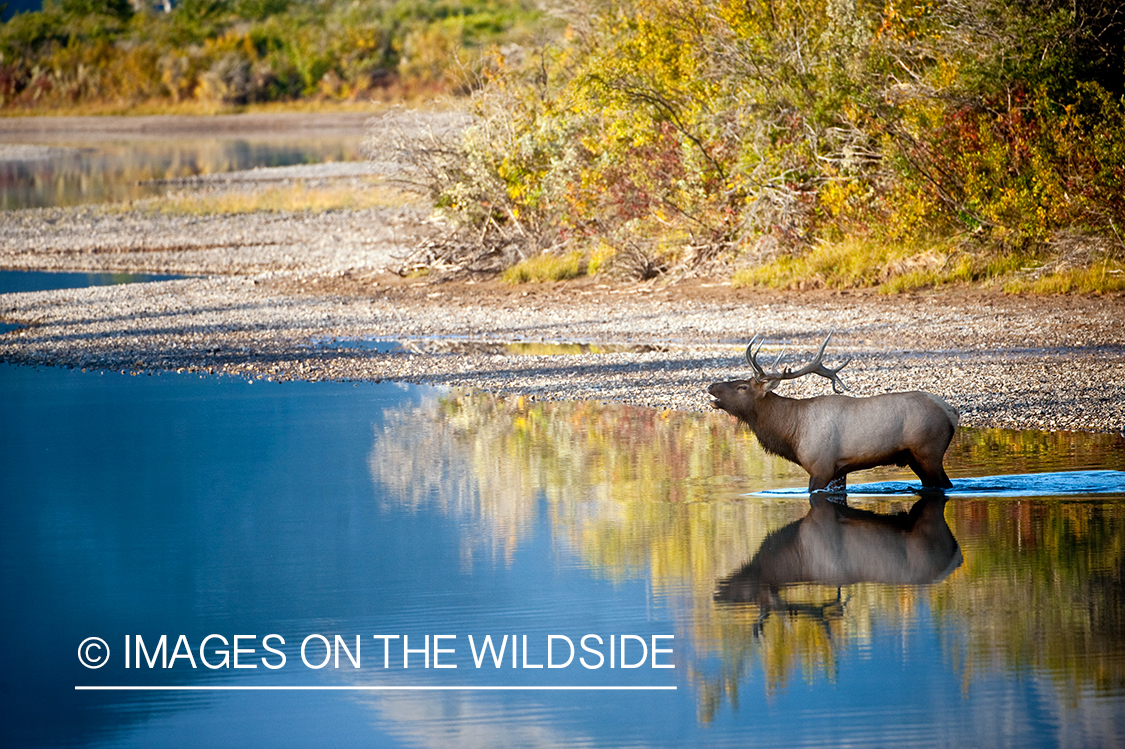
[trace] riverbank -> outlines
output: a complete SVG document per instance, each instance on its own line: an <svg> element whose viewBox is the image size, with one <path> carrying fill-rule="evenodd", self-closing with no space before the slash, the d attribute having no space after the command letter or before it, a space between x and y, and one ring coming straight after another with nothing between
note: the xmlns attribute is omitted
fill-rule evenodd
<svg viewBox="0 0 1125 749"><path fill-rule="evenodd" d="M355 258L355 269L319 271L300 267L278 246L232 249L229 265L240 273L142 284L3 295L0 300L3 319L25 326L0 337L0 360L25 364L136 371L189 370L271 379L402 380L550 399L590 399L686 410L708 409L707 383L746 375L741 350L754 331L763 331L795 352L811 352L828 331L836 330L829 353L832 360L851 357L843 378L854 394L867 395L902 389L924 389L941 394L961 411L963 425L1118 432L1125 423L1125 346L1121 339L1122 299L1061 298L1035 299L953 293L903 297L737 292L704 283L670 289L584 282L528 287L462 283L437 286L405 280L370 266L371 255ZM198 251L210 262L194 265L192 251L176 246L159 270L192 273L214 268L214 249ZM811 395L829 391L824 380L808 379L782 385L782 394ZM406 342L404 351L380 351L353 343L365 339ZM561 343L595 344L593 351L565 354ZM343 264L338 248L324 259L329 267ZM154 271L151 263L136 263L132 270ZM104 270L125 270L119 263L103 262ZM509 341L542 346L504 347ZM117 253L94 253L109 261Z"/></svg>
<svg viewBox="0 0 1125 749"><path fill-rule="evenodd" d="M829 358L852 357L843 379L857 396L912 388L939 393L962 412L962 425L1120 432L1125 418L1125 295L1028 297L961 289L890 296L867 292L779 292L731 288L723 281L698 280L678 285L612 283L599 279L511 287L497 282L434 284L389 273L399 257L438 230L420 208L406 205L335 211L206 216L161 215L150 205L12 211L0 216L0 268L108 272L176 273L195 277L176 281L1 295L0 318L21 327L0 337L0 362L136 371L191 370L276 379L403 380L549 399L594 399L681 410L709 409L705 386L712 381L746 376L741 350L756 331L788 346L794 361L812 352L829 331L835 331ZM807 395L829 392L826 381L807 379L782 385L782 394ZM308 177L264 170L238 181L238 187ZM374 338L410 344L396 352L349 342ZM563 354L559 343L594 344L601 348ZM543 345L504 348L506 342Z"/></svg>

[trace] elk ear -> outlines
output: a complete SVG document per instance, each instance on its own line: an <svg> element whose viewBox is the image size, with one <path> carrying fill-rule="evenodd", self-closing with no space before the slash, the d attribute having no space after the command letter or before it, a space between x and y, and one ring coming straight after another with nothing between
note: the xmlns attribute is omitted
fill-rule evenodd
<svg viewBox="0 0 1125 749"><path fill-rule="evenodd" d="M764 395L765 393L773 391L777 387L781 380L773 379L760 379L756 378L755 381L759 384L761 393Z"/></svg>

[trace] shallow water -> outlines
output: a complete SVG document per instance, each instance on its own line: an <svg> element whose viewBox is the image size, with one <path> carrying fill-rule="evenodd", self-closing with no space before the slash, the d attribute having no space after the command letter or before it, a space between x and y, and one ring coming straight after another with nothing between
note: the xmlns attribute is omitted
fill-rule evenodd
<svg viewBox="0 0 1125 749"><path fill-rule="evenodd" d="M435 746L934 745L1106 746L1125 743L1125 489L1095 493L980 495L922 502L909 493L853 498L848 508L759 491L803 487L803 473L763 453L722 414L685 414L589 403L539 403L388 384L268 383L177 375L129 376L3 366L0 371L0 593L8 603L0 665L7 683L3 744L32 746L321 745ZM955 482L1029 473L1065 483L1076 470L1125 471L1125 445L1119 436L977 430L960 432L946 461ZM794 541L854 551L833 557L836 567L798 570L783 562ZM509 637L499 667L486 654L477 668L468 637ZM109 651L107 665L92 670L79 663L79 645L102 637ZM886 470L859 475L855 483L901 481L910 475ZM918 573L913 581L879 581L904 569ZM144 688L88 692L76 686ZM566 641L578 651L566 667ZM241 667L232 668L237 634Z"/></svg>
<svg viewBox="0 0 1125 749"><path fill-rule="evenodd" d="M0 270L0 294L104 286L186 278L181 275L130 273L97 273L38 271Z"/></svg>
<svg viewBox="0 0 1125 749"><path fill-rule="evenodd" d="M58 149L48 158L24 160L0 160L0 210L5 210L127 201L164 194L178 187L165 181L263 167L274 167L337 161L353 161L361 158L359 137L318 137L295 138L244 138L216 137L204 139L151 138Z"/></svg>
<svg viewBox="0 0 1125 749"><path fill-rule="evenodd" d="M186 278L180 275L125 273L95 273L9 270L0 270L0 294L79 288L179 279ZM0 317L0 336L23 327L18 323L6 322Z"/></svg>
<svg viewBox="0 0 1125 749"><path fill-rule="evenodd" d="M984 497L1033 497L1040 496L1057 497L1125 493L1125 472L1112 470L1071 470L1067 471L963 478L952 481L953 485L944 495L953 498ZM846 495L851 498L874 496L919 494L922 490L921 482L916 479L855 484L846 487ZM807 496L807 491L799 487L758 491L757 496Z"/></svg>

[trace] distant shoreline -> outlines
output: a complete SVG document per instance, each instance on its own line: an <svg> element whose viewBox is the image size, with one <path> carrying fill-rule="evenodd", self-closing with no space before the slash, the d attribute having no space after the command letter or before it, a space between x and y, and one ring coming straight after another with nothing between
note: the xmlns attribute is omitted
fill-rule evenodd
<svg viewBox="0 0 1125 749"><path fill-rule="evenodd" d="M0 162L25 162L46 160L76 153L76 149L63 147L31 144L0 143Z"/></svg>
<svg viewBox="0 0 1125 749"><path fill-rule="evenodd" d="M322 132L365 134L367 122L380 113L373 107L371 112L293 112L202 115L142 115L132 116L112 115L0 117L0 140L7 142L92 142L124 138L159 138L183 136L205 137L211 135L228 137L232 135L285 136Z"/></svg>

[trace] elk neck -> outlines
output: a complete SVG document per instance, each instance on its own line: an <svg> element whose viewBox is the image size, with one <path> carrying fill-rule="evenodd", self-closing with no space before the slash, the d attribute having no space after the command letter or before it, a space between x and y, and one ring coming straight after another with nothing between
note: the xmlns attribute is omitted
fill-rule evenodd
<svg viewBox="0 0 1125 749"><path fill-rule="evenodd" d="M801 401L777 395L773 393L766 393L757 403L757 407L739 415L756 436L763 449L770 453L799 464L796 452L796 437L800 419Z"/></svg>

